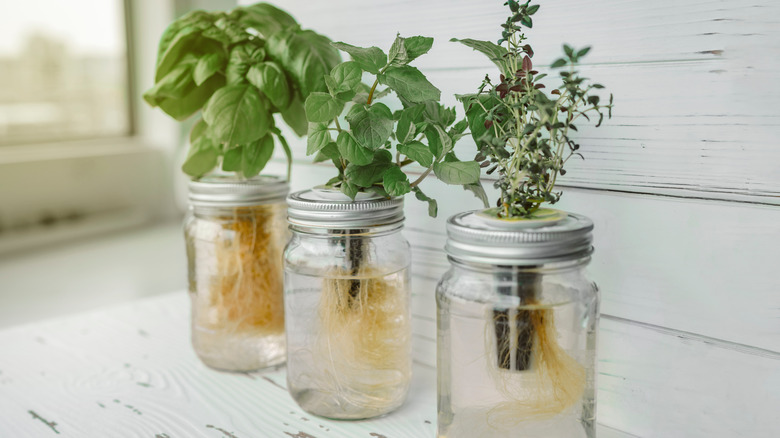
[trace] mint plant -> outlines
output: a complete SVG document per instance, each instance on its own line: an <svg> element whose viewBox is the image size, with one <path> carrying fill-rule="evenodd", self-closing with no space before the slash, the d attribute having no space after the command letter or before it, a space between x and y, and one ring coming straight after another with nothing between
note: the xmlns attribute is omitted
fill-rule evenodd
<svg viewBox="0 0 780 438"><path fill-rule="evenodd" d="M534 69L532 61L535 52L526 40L522 27L533 28L532 16L538 11L540 6L510 0L505 3L510 9L510 15L502 26L502 37L497 43L468 39L452 39L487 55L500 70L500 81L495 81L486 76L476 94L457 96L464 104L469 127L478 149L475 159L489 174L498 171L498 179L494 184L501 192L495 213L501 218L532 217L543 203L555 204L562 194L554 191L557 176L565 174L564 164L573 156L583 157L578 151L581 146L570 137L581 118L591 122L591 117L599 116L595 127L601 126L605 109L610 118L614 99L610 93L608 105L594 92L605 87L581 76L576 69L579 62L589 51L590 46L577 50L568 45L563 45L564 55L549 66L553 69L566 68L558 73L561 79L560 85L550 91L549 95L544 92L545 85L539 81L548 75Z"/></svg>
<svg viewBox="0 0 780 438"><path fill-rule="evenodd" d="M316 154L315 162L331 159L339 174L325 184L339 190L352 199L360 192L372 192L384 196L402 196L413 191L417 199L428 203L429 216L436 217L438 203L421 191L419 185L431 171L446 184L461 185L486 201L484 191L479 183L480 170L478 162L458 160L452 147L464 134L468 126L465 119L456 123L456 110L439 104L441 92L416 68L409 65L413 60L429 51L433 43L433 38L418 36L404 38L397 36L387 54L378 47L363 48L339 42L332 45L351 55L352 60L337 65L324 78L328 92L313 91L304 102L308 122L307 155ZM403 107L395 112L379 100L393 91ZM410 178L406 171L413 162L425 169L415 178ZM375 77L371 86L361 82L365 72Z"/></svg>
<svg viewBox="0 0 780 438"><path fill-rule="evenodd" d="M271 158L276 139L287 154L289 178L291 153L287 142L277 127L273 115L279 113L297 135L306 135L307 125L303 102L312 93L326 90L325 76L341 59L338 51L330 45L329 39L310 30L303 30L289 14L267 3L259 3L251 6L236 8L229 12L194 11L174 21L164 32L159 43L154 86L144 94L144 98L152 107L158 107L177 120L185 120L202 109L202 117L194 126L190 135L191 146L182 170L191 177L199 177L211 171L221 163L222 170L235 172L247 178L257 175Z"/></svg>

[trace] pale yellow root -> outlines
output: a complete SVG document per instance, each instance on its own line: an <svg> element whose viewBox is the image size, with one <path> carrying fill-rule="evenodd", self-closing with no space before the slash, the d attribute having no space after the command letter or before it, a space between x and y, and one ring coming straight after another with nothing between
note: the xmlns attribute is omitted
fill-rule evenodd
<svg viewBox="0 0 780 438"><path fill-rule="evenodd" d="M523 371L515 371L496 366L496 358L494 354L487 355L491 361L488 365L495 383L506 400L488 411L488 423L500 429L526 421L545 420L562 413L581 400L586 382L585 368L566 352L557 342L553 308L532 305L523 306L514 313L510 324L518 324L517 318L529 318L533 333L533 341L531 345L531 368ZM516 335L514 341L510 337L499 342L510 342L515 349L519 341ZM486 345L496 346L494 335L486 336L489 341ZM487 332L493 333L493 325L488 323Z"/></svg>
<svg viewBox="0 0 780 438"><path fill-rule="evenodd" d="M284 326L282 251L285 243L285 228L282 222L284 205L273 204L251 207L240 207L235 209L233 217L223 219L223 238L215 243L216 272L212 277L209 311L201 313L204 317L200 324L215 330L228 332L247 331L270 334L283 332Z"/></svg>
<svg viewBox="0 0 780 438"><path fill-rule="evenodd" d="M329 385L336 395L358 406L379 408L401 402L411 374L409 313L406 286L403 275L396 273L387 278L372 267L361 267L354 276L342 269L332 271L325 277L319 311L321 330L317 341L316 354L321 357L330 381ZM360 287L353 286L357 281Z"/></svg>

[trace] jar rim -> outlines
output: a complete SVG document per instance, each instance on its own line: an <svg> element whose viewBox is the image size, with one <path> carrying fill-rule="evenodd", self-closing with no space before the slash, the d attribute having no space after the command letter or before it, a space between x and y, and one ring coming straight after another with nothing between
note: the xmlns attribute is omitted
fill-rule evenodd
<svg viewBox="0 0 780 438"><path fill-rule="evenodd" d="M247 179L241 179L237 176L224 174L213 174L188 182L189 193L188 198L191 205L198 207L225 207L258 205L283 201L289 192L289 184L287 180L281 177L272 175L260 175Z"/></svg>
<svg viewBox="0 0 780 438"><path fill-rule="evenodd" d="M342 229L358 229L391 226L396 224L400 227L404 220L403 203L403 197L373 197L366 199L351 200L347 198L339 199L328 196L322 196L315 188L292 193L287 197L288 211L288 221L292 227L309 228Z"/></svg>

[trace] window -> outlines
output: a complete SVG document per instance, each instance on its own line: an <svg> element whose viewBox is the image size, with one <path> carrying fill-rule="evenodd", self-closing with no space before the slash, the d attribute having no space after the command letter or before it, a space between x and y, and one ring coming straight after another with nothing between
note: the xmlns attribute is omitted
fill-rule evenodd
<svg viewBox="0 0 780 438"><path fill-rule="evenodd" d="M0 2L0 145L129 135L131 131L131 115L125 18L125 5L123 0L27 0Z"/></svg>

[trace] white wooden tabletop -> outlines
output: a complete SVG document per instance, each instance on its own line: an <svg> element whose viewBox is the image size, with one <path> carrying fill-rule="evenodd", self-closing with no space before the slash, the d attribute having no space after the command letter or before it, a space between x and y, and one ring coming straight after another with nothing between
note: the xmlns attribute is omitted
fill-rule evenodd
<svg viewBox="0 0 780 438"><path fill-rule="evenodd" d="M321 438L333 437L398 438L435 437L436 428L435 369L417 364L408 400L402 408L382 418L355 422L338 422L315 417L300 410L286 392L285 368L255 373L226 373L209 369L197 359L189 344L189 303L186 293L181 291L88 313L0 330L0 438L62 437L232 438L268 437ZM621 438L631 436L602 426L599 431L600 438Z"/></svg>

